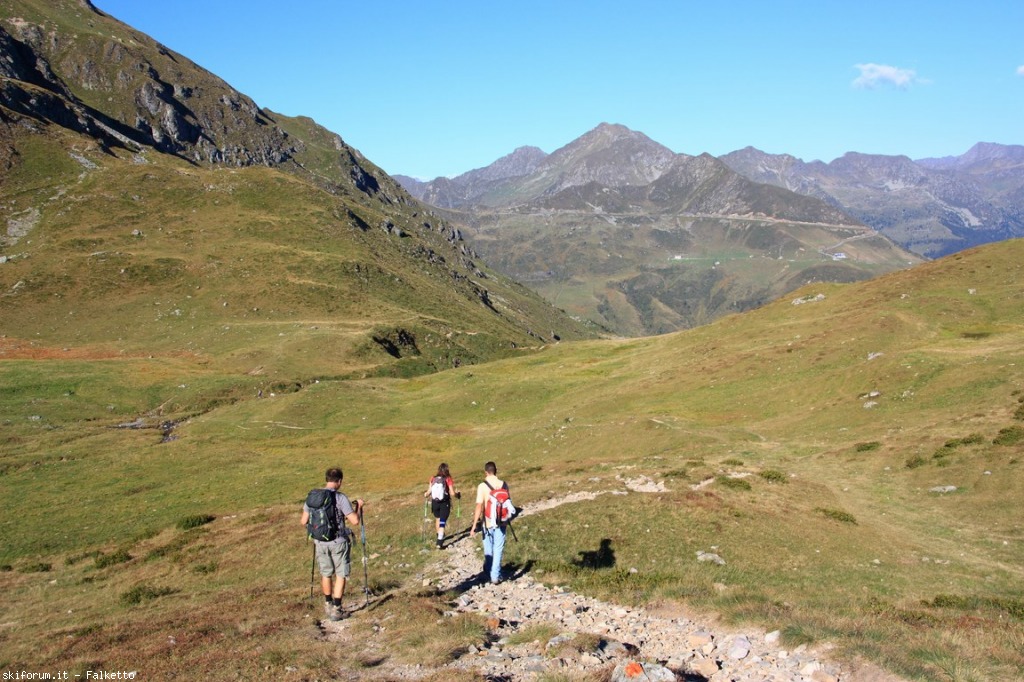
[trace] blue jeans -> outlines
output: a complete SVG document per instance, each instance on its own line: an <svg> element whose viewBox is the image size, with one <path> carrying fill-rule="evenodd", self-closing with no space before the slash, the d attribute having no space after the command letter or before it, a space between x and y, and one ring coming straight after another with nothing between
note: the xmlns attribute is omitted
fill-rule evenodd
<svg viewBox="0 0 1024 682"><path fill-rule="evenodd" d="M500 528L485 529L483 533L483 542L484 560L483 573L493 582L497 582L501 577L501 563L506 537L506 529Z"/></svg>

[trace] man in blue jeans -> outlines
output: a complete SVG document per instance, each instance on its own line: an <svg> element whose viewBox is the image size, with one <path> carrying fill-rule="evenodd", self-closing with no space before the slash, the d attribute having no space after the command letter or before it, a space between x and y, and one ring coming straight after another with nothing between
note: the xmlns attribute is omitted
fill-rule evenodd
<svg viewBox="0 0 1024 682"><path fill-rule="evenodd" d="M497 469L494 461L489 461L484 466L485 480L478 485L473 522L471 527L470 538L474 537L479 523L483 520L483 538L484 560L483 575L484 579L489 579L492 584L497 584L501 582L501 562L506 536L506 525L485 514L485 506L492 491L501 489L508 490L507 483L497 478Z"/></svg>

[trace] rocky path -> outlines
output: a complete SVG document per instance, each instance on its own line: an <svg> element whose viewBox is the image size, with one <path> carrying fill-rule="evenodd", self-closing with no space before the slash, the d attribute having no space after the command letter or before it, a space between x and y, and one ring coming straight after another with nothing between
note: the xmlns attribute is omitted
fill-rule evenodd
<svg viewBox="0 0 1024 682"><path fill-rule="evenodd" d="M422 577L441 590L457 593L448 615L471 611L486 616L493 641L448 664L449 667L476 670L490 679L510 682L531 680L556 672L612 672L612 680L676 680L720 682L892 682L896 679L879 672L854 672L801 646L789 651L779 643L779 633L717 631L680 615L657 615L643 608L628 608L581 596L561 587L546 587L527 573L510 577L496 586L479 580L482 563L481 541L463 536L449 544ZM606 493L580 493L535 503L523 516ZM404 668L390 671L397 677L413 679L434 671ZM627 489L645 490L647 481L625 481ZM521 634L535 632L545 641Z"/></svg>

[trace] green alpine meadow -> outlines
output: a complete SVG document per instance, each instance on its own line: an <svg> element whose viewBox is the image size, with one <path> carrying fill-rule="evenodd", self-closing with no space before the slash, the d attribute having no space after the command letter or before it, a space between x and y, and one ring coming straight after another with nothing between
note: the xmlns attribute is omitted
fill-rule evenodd
<svg viewBox="0 0 1024 682"><path fill-rule="evenodd" d="M779 649L811 648L845 664L904 680L975 682L1024 677L1024 240L1004 240L851 283L815 282L747 311L667 334L624 339L561 309L487 264L455 223L412 196L358 151L311 120L264 110L212 74L81 0L10 0L0 20L0 514L0 670L137 673L136 679L392 680L389 665L419 666L416 680L483 680L482 673L444 667L494 642L496 625L483 615L449 613L455 595L423 577L438 554L424 540L426 480L446 461L463 496L449 524L453 535L467 531L484 463L493 459L523 510L578 492L577 500L516 520L504 562L543 583L617 604L703 620L725 629L780 633ZM365 500L365 545L354 539L344 646L325 635L312 544L299 522L304 498L334 465L344 469L343 493ZM541 621L524 626L514 642L549 641L559 628ZM543 673L537 680L611 680L611 667L597 673ZM566 647L592 650L597 634L576 636Z"/></svg>

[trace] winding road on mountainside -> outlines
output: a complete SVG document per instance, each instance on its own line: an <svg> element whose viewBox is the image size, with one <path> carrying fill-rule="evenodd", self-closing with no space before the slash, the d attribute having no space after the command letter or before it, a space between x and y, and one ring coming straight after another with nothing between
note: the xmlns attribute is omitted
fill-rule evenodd
<svg viewBox="0 0 1024 682"><path fill-rule="evenodd" d="M780 644L778 632L736 631L698 622L678 609L629 608L589 598L560 587L546 587L523 569L496 585L481 580L482 556L481 544L461 532L416 578L418 588L429 584L454 596L444 617L470 612L485 616L491 636L487 642L441 667L395 664L387 661L367 671L367 679L421 680L447 669L474 671L489 680L505 682L528 682L553 673L593 674L596 680L614 670L613 680L681 680L693 682L904 682L868 664L849 665L827 659L828 644L813 650L803 645L789 651ZM643 477L620 480L622 489L571 494L531 503L517 519L604 495L646 494L666 491L663 484ZM353 611L348 619L337 622L323 621L319 624L327 639L342 645L357 643L350 630L360 619L372 618L372 608ZM522 642L515 635L532 628L535 633L548 629L559 633L545 641ZM375 649L372 640L361 644Z"/></svg>

